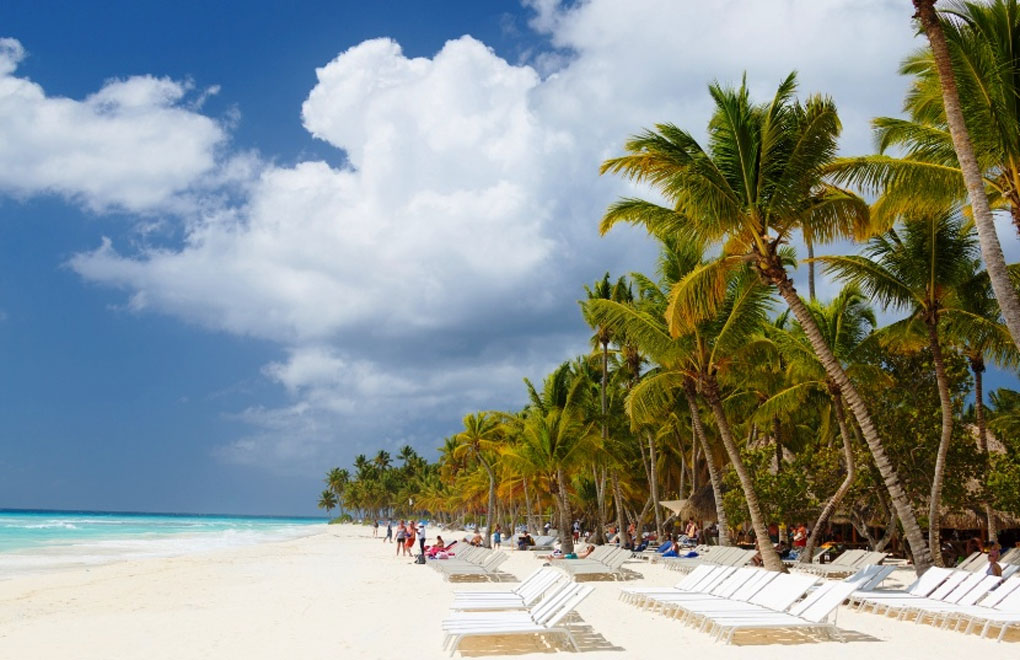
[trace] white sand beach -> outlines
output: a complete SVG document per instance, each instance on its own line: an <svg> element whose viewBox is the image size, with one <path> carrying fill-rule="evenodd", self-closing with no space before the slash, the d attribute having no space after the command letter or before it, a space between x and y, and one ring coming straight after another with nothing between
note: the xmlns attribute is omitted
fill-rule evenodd
<svg viewBox="0 0 1020 660"><path fill-rule="evenodd" d="M371 529L346 525L304 538L175 558L157 558L35 575L15 576L0 580L0 658L24 660L67 658L78 660L234 658L257 659L442 658L440 625L455 589L493 588L491 584L445 583L438 572L394 555L394 547L371 537ZM1003 643L841 608L837 622L847 633L848 643L791 637L744 636L728 647L674 620L644 612L617 600L621 585L674 585L680 574L642 563L630 565L645 577L631 582L597 582L595 593L578 607L577 631L583 658L686 657L740 659L763 658L848 660L865 656L889 658L967 658L1015 653L1020 636L1014 633ZM530 637L468 639L462 644L463 657L576 657L561 642ZM514 552L502 568L522 579L542 563L532 553ZM761 646L768 639L785 643Z"/></svg>

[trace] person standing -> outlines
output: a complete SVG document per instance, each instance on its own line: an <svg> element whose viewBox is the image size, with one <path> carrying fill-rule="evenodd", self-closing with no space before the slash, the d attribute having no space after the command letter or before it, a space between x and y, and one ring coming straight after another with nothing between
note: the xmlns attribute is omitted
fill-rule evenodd
<svg viewBox="0 0 1020 660"><path fill-rule="evenodd" d="M424 556L426 542L425 525L424 521L419 521L416 531L419 541L419 545L420 553Z"/></svg>
<svg viewBox="0 0 1020 660"><path fill-rule="evenodd" d="M405 545L407 537L407 528L406 528L403 520L400 520L396 533L396 544L397 542L396 555L398 556L405 552Z"/></svg>
<svg viewBox="0 0 1020 660"><path fill-rule="evenodd" d="M379 529L380 525L378 519L374 519L373 522L373 538L377 538L378 536Z"/></svg>
<svg viewBox="0 0 1020 660"><path fill-rule="evenodd" d="M383 542L391 542L392 544L393 538L393 529L392 520L387 519L386 535Z"/></svg>
<svg viewBox="0 0 1020 660"><path fill-rule="evenodd" d="M416 537L416 529L412 521L409 520L407 526L407 535L404 550L404 554L407 556L412 556L412 551Z"/></svg>
<svg viewBox="0 0 1020 660"><path fill-rule="evenodd" d="M807 541L808 533L806 526L802 523L795 528L793 535L793 549L799 553L805 549Z"/></svg>
<svg viewBox="0 0 1020 660"><path fill-rule="evenodd" d="M502 536L501 527L498 523L495 527L493 537L493 549L501 549L501 538Z"/></svg>

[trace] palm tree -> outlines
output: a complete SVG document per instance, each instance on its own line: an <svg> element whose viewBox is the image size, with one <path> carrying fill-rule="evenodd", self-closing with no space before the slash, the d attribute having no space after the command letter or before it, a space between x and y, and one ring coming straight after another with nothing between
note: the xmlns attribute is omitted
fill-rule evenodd
<svg viewBox="0 0 1020 660"><path fill-rule="evenodd" d="M501 452L508 464L523 474L547 483L553 495L558 515L561 550L565 553L573 552L568 480L567 475L580 472L600 446L599 434L595 432L595 424L586 422L581 414L584 392L583 379L574 376L570 363L565 363L546 378L541 394L526 380L532 402L524 417L517 444L503 446Z"/></svg>
<svg viewBox="0 0 1020 660"><path fill-rule="evenodd" d="M601 414L600 422L602 443L605 448L609 443L609 403L608 399L609 377L609 347L613 340L613 334L609 329L596 323L590 318L584 301L581 301L582 311L586 321L596 331L591 342L600 350L600 393L599 397ZM628 298L630 293L624 277L620 277L616 284L611 283L608 271L600 281L596 281L592 287L584 286L588 300L598 299L624 301ZM596 475L597 506L598 518L595 533L595 542L603 541L606 516L605 494L606 482L605 467L601 474ZM617 506L617 529L623 529L622 507ZM614 471L611 478L614 485L618 482L618 478Z"/></svg>
<svg viewBox="0 0 1020 660"><path fill-rule="evenodd" d="M671 332L679 333L715 313L726 293L727 274L749 263L765 281L776 287L807 335L827 374L839 387L857 421L896 508L919 571L926 570L932 561L923 536L897 473L889 459L864 401L845 373L790 279L780 248L798 231L808 227L810 236L819 241L866 236L870 231L868 206L858 197L823 181L823 170L834 158L841 126L832 100L814 95L803 104L795 100L796 77L792 74L781 83L771 103L760 105L751 102L745 81L738 89L725 89L716 83L709 86L716 108L709 125L709 149L702 148L690 133L666 123L631 139L626 145L627 155L605 161L601 171L621 173L631 179L654 184L673 207L666 207L640 199L622 199L611 206L600 223L603 234L620 221L643 225L653 234L722 245L721 256L686 275L673 289L668 313Z"/></svg>
<svg viewBox="0 0 1020 660"><path fill-rule="evenodd" d="M333 491L327 489L322 491L317 505L319 509L324 509L328 515L337 505L337 498Z"/></svg>
<svg viewBox="0 0 1020 660"><path fill-rule="evenodd" d="M826 265L826 271L861 288L870 298L887 307L909 310L910 316L884 329L884 334L898 339L925 336L934 363L942 414L941 431L929 503L929 545L935 562L941 566L940 517L941 493L947 456L953 428L953 407L940 338L939 326L951 292L973 276L977 249L972 233L966 229L958 215L945 214L939 217L903 223L900 233L893 229L870 240L863 256L830 256L817 258Z"/></svg>
<svg viewBox="0 0 1020 660"><path fill-rule="evenodd" d="M496 504L496 487L494 465L491 457L498 449L504 435L504 430L499 418L496 414L482 412L475 414L467 414L463 420L464 430L456 435L458 446L454 454L468 456L477 462L484 470L488 478L488 503L486 517L486 526L485 547L491 547L492 522Z"/></svg>
<svg viewBox="0 0 1020 660"><path fill-rule="evenodd" d="M722 401L720 379L725 379L735 353L739 352L764 321L769 305L769 290L749 268L727 274L726 296L714 318L704 320L684 334L678 334L667 324L665 310L668 297L662 292L650 299L645 311L610 301L592 301L592 314L601 322L626 332L663 368L634 387L628 400L628 411L633 419L649 419L674 406L677 395L682 392L687 401L696 431L702 424L693 400L695 384L711 410L728 456L740 481L765 566L771 570L784 570L782 562L769 541L767 527L753 482L737 447ZM662 288L674 290L688 275L702 267L701 248L691 243L685 243L673 250L664 260L675 274L675 280L666 275ZM712 476L711 456L702 428L699 434L708 461L717 507L721 510L722 498L718 475ZM719 511L720 534L726 523L725 512Z"/></svg>
<svg viewBox="0 0 1020 660"><path fill-rule="evenodd" d="M956 82L953 63L945 32L966 34L967 28L959 29L949 21L940 19L934 7L935 0L913 0L918 19L930 43L934 62L941 88L944 114L967 192L984 260L995 295L999 302L1005 322L1015 343L1020 349L1020 299L1009 278L1004 257L995 228L981 167L969 132ZM983 30L995 13L1001 11L1007 21L1004 27L1015 30L1016 8L1014 3L999 2L986 10L973 2L961 6L962 11L955 14L973 29ZM1014 110L1011 114L1004 114L998 123L1009 126L1009 136L1002 135L1003 140L1016 136L1020 131L1015 124L1020 114L1016 111L1020 103L1016 97L1016 59L1010 42L1010 58L1005 69L999 76L1014 84L1002 97L1008 99L1009 106L999 110ZM1020 154L1020 143L1013 143L1012 154ZM977 58L980 53L970 53Z"/></svg>
<svg viewBox="0 0 1020 660"><path fill-rule="evenodd" d="M379 450L378 452L372 460L372 464L381 471L388 469L391 465L392 461L390 454L384 450Z"/></svg>
<svg viewBox="0 0 1020 660"><path fill-rule="evenodd" d="M327 487L335 496L336 503L342 505L344 498L344 493L347 486L350 481L350 474L348 470L336 467L329 471L325 480Z"/></svg>

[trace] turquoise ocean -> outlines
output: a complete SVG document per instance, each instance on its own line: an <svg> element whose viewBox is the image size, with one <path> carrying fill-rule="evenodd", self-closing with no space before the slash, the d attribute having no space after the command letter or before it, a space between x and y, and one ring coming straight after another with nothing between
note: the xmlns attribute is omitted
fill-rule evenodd
<svg viewBox="0 0 1020 660"><path fill-rule="evenodd" d="M321 518L99 512L91 511L37 511L0 509L0 578L67 567L97 565L123 560L173 556L296 538L325 530L325 520Z"/></svg>

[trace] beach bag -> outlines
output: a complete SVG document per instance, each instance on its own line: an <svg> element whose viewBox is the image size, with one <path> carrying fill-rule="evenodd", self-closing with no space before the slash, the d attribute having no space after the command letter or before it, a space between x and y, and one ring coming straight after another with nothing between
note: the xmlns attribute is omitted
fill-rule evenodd
<svg viewBox="0 0 1020 660"><path fill-rule="evenodd" d="M426 562L426 558L424 554L418 554L415 561L416 564L425 564Z"/></svg>

